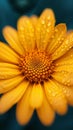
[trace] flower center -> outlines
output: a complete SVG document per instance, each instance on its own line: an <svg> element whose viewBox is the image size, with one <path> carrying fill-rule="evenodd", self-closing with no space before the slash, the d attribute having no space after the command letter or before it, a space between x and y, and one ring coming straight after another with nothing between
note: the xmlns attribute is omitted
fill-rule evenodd
<svg viewBox="0 0 73 130"><path fill-rule="evenodd" d="M48 80L51 74L52 72L53 74L53 70L54 66L52 61L50 55L49 56L46 52L34 50L35 51L29 52L28 52L23 56L20 57L20 62L19 63L20 71L21 69L23 76L24 74L25 79L32 83L35 83L44 82L44 80Z"/></svg>

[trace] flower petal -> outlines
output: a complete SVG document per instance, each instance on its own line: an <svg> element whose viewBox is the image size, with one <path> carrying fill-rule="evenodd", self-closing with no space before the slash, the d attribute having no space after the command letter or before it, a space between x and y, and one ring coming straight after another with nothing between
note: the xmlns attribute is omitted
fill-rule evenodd
<svg viewBox="0 0 73 130"><path fill-rule="evenodd" d="M73 73L73 64L68 64L68 65L56 66L54 69L55 72L64 73Z"/></svg>
<svg viewBox="0 0 73 130"><path fill-rule="evenodd" d="M55 20L53 11L50 9L45 9L44 12L43 12L38 20L36 27L36 40L38 49L43 49L44 50L48 42L53 30L55 24Z"/></svg>
<svg viewBox="0 0 73 130"><path fill-rule="evenodd" d="M62 115L66 113L67 111L67 102L64 95L61 87L59 86L58 86L57 82L50 80L48 81L50 82L45 82L44 86L46 94L47 97L49 102L57 113Z"/></svg>
<svg viewBox="0 0 73 130"><path fill-rule="evenodd" d="M19 37L20 39L20 41L26 51L28 51L32 49L34 49L35 45L35 40L34 29L33 25L31 21L28 17L24 16L22 16L18 21L17 25Z"/></svg>
<svg viewBox="0 0 73 130"><path fill-rule="evenodd" d="M52 76L55 80L64 85L71 86L73 86L73 69L72 65L68 65L70 66L65 66L58 67L58 70L60 68L60 70L56 72L53 73ZM63 67L63 71L62 68L62 67ZM66 68L65 69L65 67L66 67ZM71 68L69 68L69 67L70 67ZM66 69L67 69L67 70L66 71ZM69 70L70 69L70 72Z"/></svg>
<svg viewBox="0 0 73 130"><path fill-rule="evenodd" d="M18 102L23 95L27 87L28 83L29 82L22 82L21 84L14 89L3 95L0 100L0 114L2 114L8 111L12 106Z"/></svg>
<svg viewBox="0 0 73 130"><path fill-rule="evenodd" d="M67 65L72 65L73 63L73 49L72 47L69 51L60 58L55 61L55 65L57 66L61 66L64 65L62 66L66 65L69 66Z"/></svg>
<svg viewBox="0 0 73 130"><path fill-rule="evenodd" d="M12 78L16 76L21 74L21 73L18 69L8 68L4 67L0 67L0 80L3 79L7 79Z"/></svg>
<svg viewBox="0 0 73 130"><path fill-rule="evenodd" d="M43 102L40 108L37 109L37 113L40 120L42 124L47 125L51 125L53 122L55 117L55 113L49 104L49 101L48 103L45 93L44 95Z"/></svg>
<svg viewBox="0 0 73 130"><path fill-rule="evenodd" d="M30 105L32 108L36 108L40 107L43 101L43 93L42 86L39 84L34 84L32 88L30 96L30 100L28 101L30 101Z"/></svg>
<svg viewBox="0 0 73 130"><path fill-rule="evenodd" d="M73 47L73 30L72 32L68 33L66 37L60 47L57 49L56 50L52 55L53 60L55 60L62 56L69 50Z"/></svg>
<svg viewBox="0 0 73 130"><path fill-rule="evenodd" d="M6 26L3 30L3 35L4 37L11 47L13 49L19 54L23 54L24 52L24 51L20 43L18 38L18 34L17 31L13 28L9 26Z"/></svg>
<svg viewBox="0 0 73 130"><path fill-rule="evenodd" d="M27 90L21 100L18 102L16 112L16 116L17 120L19 123L19 124L23 125L27 124L30 120L32 116L34 110L30 107L29 102L30 97L31 87L29 86Z"/></svg>
<svg viewBox="0 0 73 130"><path fill-rule="evenodd" d="M16 65L8 63L0 62L0 68L10 68L17 69L20 68Z"/></svg>
<svg viewBox="0 0 73 130"><path fill-rule="evenodd" d="M36 15L32 15L30 18L31 21L35 29L38 19L38 17Z"/></svg>
<svg viewBox="0 0 73 130"><path fill-rule="evenodd" d="M5 93L10 90L14 88L21 83L21 81L25 78L22 76L17 76L15 77L10 79L4 80L0 80L0 94Z"/></svg>
<svg viewBox="0 0 73 130"><path fill-rule="evenodd" d="M67 100L68 104L72 106L73 106L73 86L71 87L65 86L61 84L59 84L61 88L62 88Z"/></svg>
<svg viewBox="0 0 73 130"><path fill-rule="evenodd" d="M66 33L67 30L66 25L61 23L61 24L56 25L56 26L50 39L47 47L48 52L51 54L61 45L64 40Z"/></svg>
<svg viewBox="0 0 73 130"><path fill-rule="evenodd" d="M18 58L19 58L17 54L7 45L4 43L0 42L0 61L3 61L11 63L18 64Z"/></svg>
<svg viewBox="0 0 73 130"><path fill-rule="evenodd" d="M59 82L64 85L71 86L73 86L73 48L71 49L65 54L60 58L55 61L55 66L54 71L55 71L52 75L53 78Z"/></svg>
<svg viewBox="0 0 73 130"><path fill-rule="evenodd" d="M58 86L60 86L61 87L66 98L69 105L73 106L73 86L71 87L70 87L60 84L57 82Z"/></svg>

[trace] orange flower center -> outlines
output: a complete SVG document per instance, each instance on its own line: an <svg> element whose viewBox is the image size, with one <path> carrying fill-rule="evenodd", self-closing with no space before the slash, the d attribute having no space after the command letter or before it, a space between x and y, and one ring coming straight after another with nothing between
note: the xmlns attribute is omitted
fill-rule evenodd
<svg viewBox="0 0 73 130"><path fill-rule="evenodd" d="M35 82L36 83L43 82L44 80L48 80L50 76L53 71L54 65L51 59L50 54L49 56L46 52L34 50L35 51L29 52L28 52L23 56L21 56L19 64L20 68L20 69L22 72L22 73L25 77L25 79L33 83Z"/></svg>

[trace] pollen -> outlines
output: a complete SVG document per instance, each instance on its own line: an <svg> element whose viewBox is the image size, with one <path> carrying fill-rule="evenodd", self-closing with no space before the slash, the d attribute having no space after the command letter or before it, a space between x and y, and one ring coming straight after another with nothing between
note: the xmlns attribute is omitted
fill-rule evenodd
<svg viewBox="0 0 73 130"><path fill-rule="evenodd" d="M45 81L46 79L47 81L53 72L54 66L54 65L51 59L51 56L45 52L36 50L33 51L24 53L26 54L20 57L19 66L20 71L22 71L23 76L24 74L25 79L32 83L41 83Z"/></svg>

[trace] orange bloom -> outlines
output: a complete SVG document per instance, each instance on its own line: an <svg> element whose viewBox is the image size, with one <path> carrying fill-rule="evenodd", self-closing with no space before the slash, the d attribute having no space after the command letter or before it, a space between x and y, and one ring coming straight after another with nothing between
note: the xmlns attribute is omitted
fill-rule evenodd
<svg viewBox="0 0 73 130"><path fill-rule="evenodd" d="M3 35L9 45L0 42L0 94L2 94L1 98L0 99L0 113L2 114L8 111L13 105L17 103L16 112L16 116L17 120L21 125L26 124L28 123L31 118L34 111L35 109L42 124L46 125L50 125L54 121L55 113L55 112L61 115L65 114L67 111L68 104L73 106L73 48L72 50L73 44L73 31L67 32L67 30L66 25L62 23L55 26L55 19L53 11L50 9L46 9L41 15L39 18L35 16L30 17L30 18L26 16L23 16L18 20L17 25L17 30L13 29L12 27L8 26L3 29Z"/></svg>

